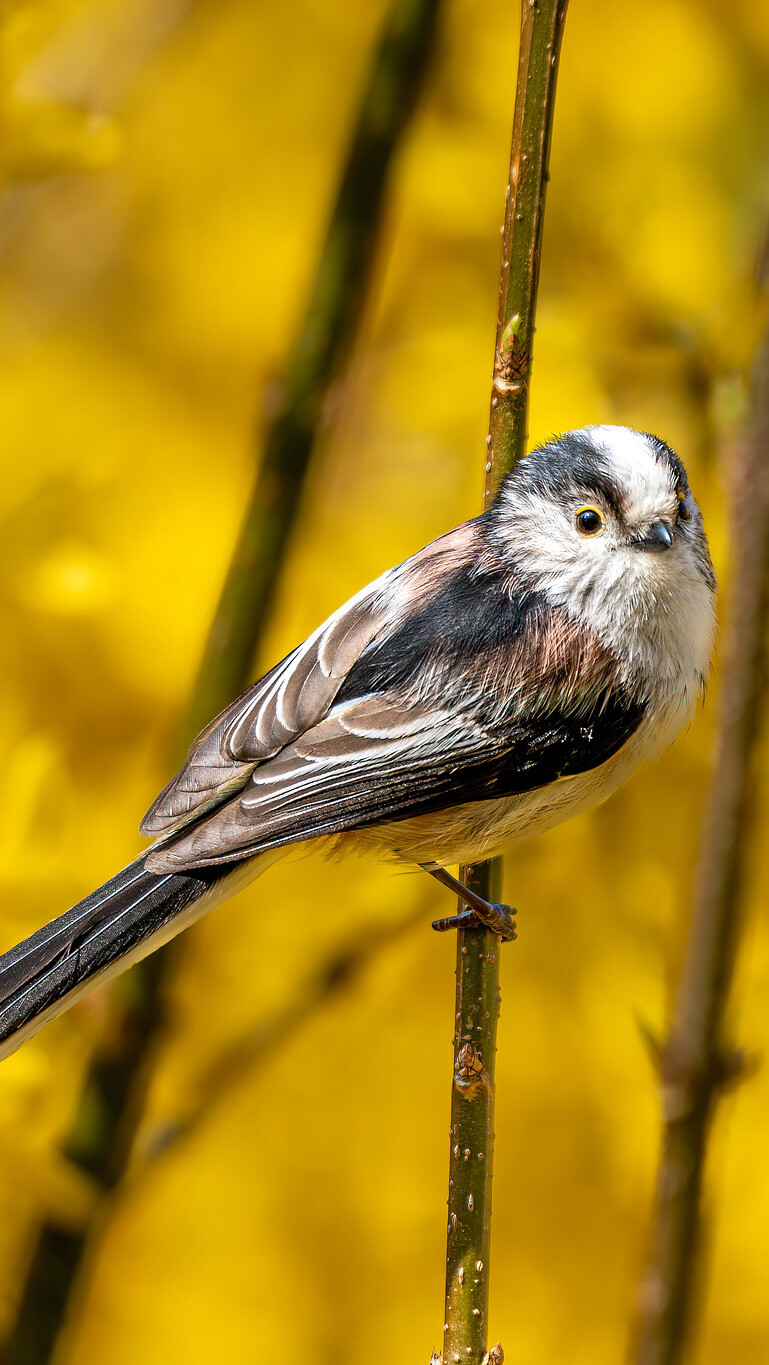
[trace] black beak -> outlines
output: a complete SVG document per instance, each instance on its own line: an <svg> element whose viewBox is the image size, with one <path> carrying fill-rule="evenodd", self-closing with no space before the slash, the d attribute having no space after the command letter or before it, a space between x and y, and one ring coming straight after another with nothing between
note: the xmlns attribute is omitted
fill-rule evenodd
<svg viewBox="0 0 769 1365"><path fill-rule="evenodd" d="M668 525L662 520L656 520L649 527L645 535L635 538L632 543L635 548L650 552L661 552L670 548L673 543L673 534Z"/></svg>

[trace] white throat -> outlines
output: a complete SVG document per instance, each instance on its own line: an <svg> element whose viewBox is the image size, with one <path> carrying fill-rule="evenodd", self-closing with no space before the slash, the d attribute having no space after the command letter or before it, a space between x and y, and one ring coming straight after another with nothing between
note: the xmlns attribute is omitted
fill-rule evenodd
<svg viewBox="0 0 769 1365"><path fill-rule="evenodd" d="M607 505L605 532L593 538L581 538L574 524L580 496L570 490L556 495L531 480L513 480L504 493L505 514L498 524L498 545L513 569L525 567L525 576L531 585L595 633L626 666L629 675L640 676L649 696L675 693L693 706L708 673L715 625L714 595L693 542L680 534L665 553L647 553L632 542L634 532L660 517L674 526L678 512L678 495L670 467L658 458L650 438L627 428L606 426L587 428L602 466L622 495L623 515L619 520Z"/></svg>

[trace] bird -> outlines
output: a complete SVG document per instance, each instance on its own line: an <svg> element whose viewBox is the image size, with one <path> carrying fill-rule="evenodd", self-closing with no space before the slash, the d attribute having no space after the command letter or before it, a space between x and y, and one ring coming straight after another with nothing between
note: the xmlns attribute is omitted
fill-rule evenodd
<svg viewBox="0 0 769 1365"><path fill-rule="evenodd" d="M663 439L622 426L593 425L558 436L532 450L504 477L487 511L447 532L364 588L222 712L197 737L182 768L155 800L139 828L154 841L135 860L91 895L0 957L0 1057L7 1055L88 989L160 946L297 844L369 851L459 885L447 869L497 855L518 840L541 832L611 795L639 766L659 756L690 721L708 676L714 636L716 583L701 515L681 460ZM509 907L495 907L463 890L467 911L505 937L513 937Z"/></svg>

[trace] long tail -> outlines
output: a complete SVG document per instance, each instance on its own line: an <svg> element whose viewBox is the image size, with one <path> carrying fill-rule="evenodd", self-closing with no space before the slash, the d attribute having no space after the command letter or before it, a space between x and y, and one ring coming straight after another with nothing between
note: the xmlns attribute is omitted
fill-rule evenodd
<svg viewBox="0 0 769 1365"><path fill-rule="evenodd" d="M268 855L242 863L202 868L192 872L158 875L145 870L143 855L78 904L0 957L0 1059L4 1058L98 982L115 975L159 947L259 873L270 859Z"/></svg>

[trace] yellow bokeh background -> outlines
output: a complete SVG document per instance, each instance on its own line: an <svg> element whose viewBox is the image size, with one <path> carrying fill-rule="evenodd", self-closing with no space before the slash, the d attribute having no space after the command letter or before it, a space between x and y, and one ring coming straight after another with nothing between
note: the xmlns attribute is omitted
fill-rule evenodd
<svg viewBox="0 0 769 1365"><path fill-rule="evenodd" d="M248 493L272 394L302 310L382 6L339 0L7 0L0 10L0 527L1 947L10 945L96 886L137 852L139 818L162 783ZM65 1365L296 1361L334 1365L384 1360L425 1364L440 1343L454 944L430 932L430 916L449 912L441 888L368 862L327 863L312 855L282 864L188 934L172 987L171 1021L157 1052L139 1148L195 1104L204 1074L246 1027L294 997L316 962L360 926L413 921L375 955L369 967L208 1111L191 1138L137 1171L111 1207L61 1354ZM681 452L704 507L718 571L726 571L729 462L761 321L755 278L769 199L769 11L762 0L572 0L563 49L545 235L530 429L533 441L586 422L620 422L659 432ZM520 909L519 941L505 951L500 1035L491 1332L515 1364L605 1365L622 1359L647 1243L659 1119L654 1079L639 1023L661 1033L682 949L703 795L711 762L715 687L704 711L670 754L605 806L510 854L505 892ZM333 394L260 663L267 667L364 582L479 508L517 45L517 6L494 0L448 0L429 86L396 167L378 266L358 348ZM110 993L102 988L0 1067L0 1331L9 1328L42 1217L74 1227L89 1208L89 1186L57 1153L76 1109L83 1072L110 1018ZM697 1361L763 1365L769 1354L769 1073L763 1068L724 1104L714 1135L708 1182L708 1284ZM758 1057L769 1050L769 931L762 913L769 868L757 837L734 1011L735 1035Z"/></svg>

